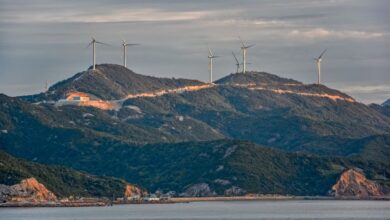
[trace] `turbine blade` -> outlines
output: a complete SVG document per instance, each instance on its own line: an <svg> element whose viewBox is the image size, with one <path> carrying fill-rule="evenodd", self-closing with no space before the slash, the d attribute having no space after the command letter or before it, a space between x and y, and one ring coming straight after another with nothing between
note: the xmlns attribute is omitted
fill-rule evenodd
<svg viewBox="0 0 390 220"><path fill-rule="evenodd" d="M232 54L237 64L239 64L239 62L234 52L232 52Z"/></svg>
<svg viewBox="0 0 390 220"><path fill-rule="evenodd" d="M251 44L251 45L246 46L247 49L255 46L255 44Z"/></svg>
<svg viewBox="0 0 390 220"><path fill-rule="evenodd" d="M239 39L242 45L242 47L246 47L243 41L239 35Z"/></svg>
<svg viewBox="0 0 390 220"><path fill-rule="evenodd" d="M213 54L210 48L208 48L209 53L209 57L210 55L212 58Z"/></svg>
<svg viewBox="0 0 390 220"><path fill-rule="evenodd" d="M94 42L100 44L110 46L112 45L109 45L109 44L98 41Z"/></svg>
<svg viewBox="0 0 390 220"><path fill-rule="evenodd" d="M328 49L325 49L318 58L319 59L321 59L323 55L324 55L327 50Z"/></svg>
<svg viewBox="0 0 390 220"><path fill-rule="evenodd" d="M136 46L141 44L135 43L131 43L133 44L127 43L124 45L129 46Z"/></svg>
<svg viewBox="0 0 390 220"><path fill-rule="evenodd" d="M91 41L87 46L86 48L89 48L93 43L93 41Z"/></svg>

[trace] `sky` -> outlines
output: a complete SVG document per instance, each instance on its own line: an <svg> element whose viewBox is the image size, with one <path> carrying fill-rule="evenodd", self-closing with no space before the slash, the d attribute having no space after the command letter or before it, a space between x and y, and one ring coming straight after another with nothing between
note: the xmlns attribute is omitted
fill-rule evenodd
<svg viewBox="0 0 390 220"><path fill-rule="evenodd" d="M315 59L324 49L328 49L323 58L322 67L322 82L327 86L347 93L363 103L381 103L390 97L390 1L386 0L206 0L9 0L0 0L0 92L12 96L32 94L44 91L46 82L52 84L85 70L92 64L92 49L87 47L92 37L111 46L97 45L97 63L122 63L121 39L125 39L128 43L137 43L141 45L128 48L128 67L137 73L162 77L188 78L208 81L208 46L220 57L214 61L214 75L216 79L223 77L235 71L235 62L231 52L240 53L239 35L246 42L256 46L248 50L247 61L252 64L246 66L248 70L264 71L308 83L317 82Z"/></svg>

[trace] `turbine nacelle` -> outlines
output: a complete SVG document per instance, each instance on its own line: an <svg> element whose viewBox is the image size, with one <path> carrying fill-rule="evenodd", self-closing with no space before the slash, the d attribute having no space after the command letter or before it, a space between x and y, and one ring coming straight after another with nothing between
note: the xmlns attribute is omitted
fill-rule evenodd
<svg viewBox="0 0 390 220"><path fill-rule="evenodd" d="M243 45L241 48L242 50L250 48L255 46L255 44L250 44L252 45L246 45L248 46Z"/></svg>
<svg viewBox="0 0 390 220"><path fill-rule="evenodd" d="M126 41L124 40L122 40L122 45L123 47L132 46L141 45L137 43L126 43Z"/></svg>
<svg viewBox="0 0 390 220"><path fill-rule="evenodd" d="M208 53L208 58L211 59L221 57L219 56L214 55L213 51L209 48L208 47L209 55Z"/></svg>

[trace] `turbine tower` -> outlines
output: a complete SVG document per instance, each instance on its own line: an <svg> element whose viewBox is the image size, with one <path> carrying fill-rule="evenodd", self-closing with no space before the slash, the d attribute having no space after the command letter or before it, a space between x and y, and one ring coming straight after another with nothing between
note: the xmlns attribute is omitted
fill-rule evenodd
<svg viewBox="0 0 390 220"><path fill-rule="evenodd" d="M127 67L127 47L130 46L135 46L140 44L130 44L125 42L127 41L123 40L122 39L123 54L123 66L126 67Z"/></svg>
<svg viewBox="0 0 390 220"><path fill-rule="evenodd" d="M320 84L321 82L321 64L322 58L325 53L327 50L326 48L320 55L319 57L314 59L316 61L318 74L318 79L317 84Z"/></svg>
<svg viewBox="0 0 390 220"><path fill-rule="evenodd" d="M241 38L240 36L239 38L240 40L242 45L241 48L243 61L242 65L243 67L243 71L241 72L245 73L246 71L246 55L247 49L251 48L251 47L255 46L254 44L250 45L246 45Z"/></svg>
<svg viewBox="0 0 390 220"><path fill-rule="evenodd" d="M92 41L88 44L87 48L91 46L92 44L93 60L93 70L95 70L96 62L96 44L108 45L108 44L98 41L93 37L92 36Z"/></svg>
<svg viewBox="0 0 390 220"><path fill-rule="evenodd" d="M215 56L210 48L208 48L209 52L208 56L209 60L209 80L211 84L213 81L213 60L214 58L218 58L220 56Z"/></svg>
<svg viewBox="0 0 390 220"><path fill-rule="evenodd" d="M232 54L236 62L235 66L236 64L236 73L240 72L239 71L239 70L241 63L240 65L239 61L236 56L234 52L232 52Z"/></svg>

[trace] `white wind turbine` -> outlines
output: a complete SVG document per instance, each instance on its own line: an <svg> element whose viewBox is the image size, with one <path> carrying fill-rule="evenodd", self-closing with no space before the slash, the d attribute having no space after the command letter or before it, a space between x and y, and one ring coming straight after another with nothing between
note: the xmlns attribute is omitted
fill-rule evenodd
<svg viewBox="0 0 390 220"><path fill-rule="evenodd" d="M123 66L126 67L127 67L127 47L130 46L135 46L140 44L134 44L126 43L126 41L124 40L122 40L123 54Z"/></svg>
<svg viewBox="0 0 390 220"><path fill-rule="evenodd" d="M209 60L209 80L211 84L213 81L213 60L214 58L218 58L220 56L215 56L210 48L208 48L209 52L208 56Z"/></svg>
<svg viewBox="0 0 390 220"><path fill-rule="evenodd" d="M87 48L91 46L92 44L93 52L93 70L95 70L96 62L96 46L95 44L109 45L108 44L98 41L93 37L92 38L92 39L90 43L88 44Z"/></svg>
<svg viewBox="0 0 390 220"><path fill-rule="evenodd" d="M239 71L239 70L241 63L240 65L239 61L236 56L234 52L232 52L232 54L236 62L235 66L236 64L236 73L240 72Z"/></svg>
<svg viewBox="0 0 390 220"><path fill-rule="evenodd" d="M320 84L321 82L321 64L322 58L325 53L327 50L326 48L320 55L319 57L314 59L316 61L318 74L318 82L316 83Z"/></svg>
<svg viewBox="0 0 390 220"><path fill-rule="evenodd" d="M241 48L243 60L242 67L243 65L243 73L247 72L246 71L246 55L247 49L251 48L251 47L255 46L254 44L250 45L248 45L244 44L244 43L240 36L239 37L239 38L241 42L242 45Z"/></svg>

